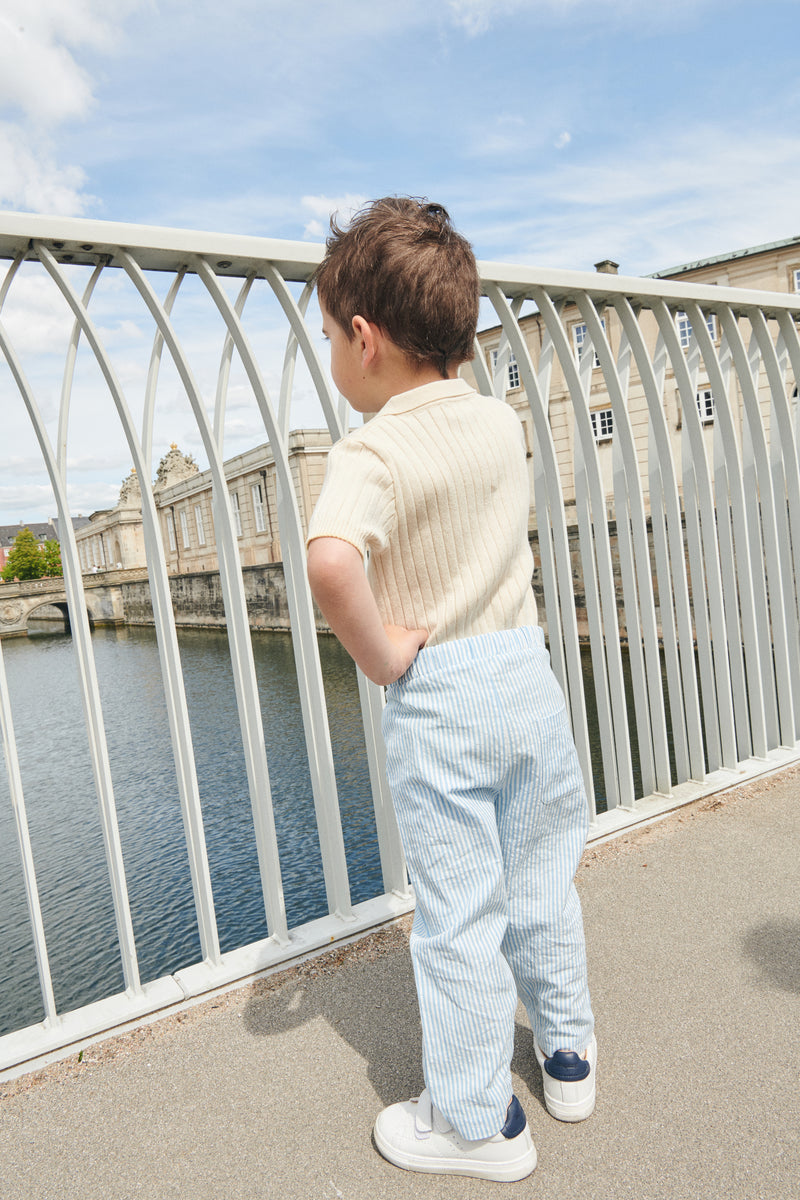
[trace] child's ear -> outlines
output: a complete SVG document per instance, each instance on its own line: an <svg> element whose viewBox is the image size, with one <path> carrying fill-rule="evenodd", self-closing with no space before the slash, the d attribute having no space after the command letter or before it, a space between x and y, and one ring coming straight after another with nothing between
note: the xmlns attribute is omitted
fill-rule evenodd
<svg viewBox="0 0 800 1200"><path fill-rule="evenodd" d="M361 355L362 367L366 367L374 362L378 351L380 339L380 332L379 327L356 314L352 319L352 327L354 335L358 340Z"/></svg>

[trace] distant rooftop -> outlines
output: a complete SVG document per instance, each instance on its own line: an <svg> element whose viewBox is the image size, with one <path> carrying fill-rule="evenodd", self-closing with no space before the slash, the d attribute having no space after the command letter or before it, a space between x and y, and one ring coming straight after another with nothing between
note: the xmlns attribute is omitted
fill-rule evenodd
<svg viewBox="0 0 800 1200"><path fill-rule="evenodd" d="M39 543L53 538L60 540L58 533L58 518L51 518L45 522L25 522L21 521L16 524L6 524L0 525L0 547L8 547L12 546L21 529L28 528ZM73 529L77 530L88 523L88 518L80 515L72 518Z"/></svg>
<svg viewBox="0 0 800 1200"><path fill-rule="evenodd" d="M788 248L792 246L800 246L800 235L781 240L735 251L728 253L691 262L653 273L647 278L666 278L681 274L685 272L757 255L763 253Z"/></svg>

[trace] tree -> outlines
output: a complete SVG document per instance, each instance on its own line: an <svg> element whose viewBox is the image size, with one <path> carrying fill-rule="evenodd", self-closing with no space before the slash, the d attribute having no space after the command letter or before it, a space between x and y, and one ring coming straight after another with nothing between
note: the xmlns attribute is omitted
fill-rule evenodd
<svg viewBox="0 0 800 1200"><path fill-rule="evenodd" d="M54 539L48 539L45 543L43 548L44 574L50 577L62 577L63 571L60 553L60 544Z"/></svg>
<svg viewBox="0 0 800 1200"><path fill-rule="evenodd" d="M17 535L2 573L3 579L8 581L17 578L21 580L25 580L41 578L45 572L45 559L33 534L29 529L23 528Z"/></svg>

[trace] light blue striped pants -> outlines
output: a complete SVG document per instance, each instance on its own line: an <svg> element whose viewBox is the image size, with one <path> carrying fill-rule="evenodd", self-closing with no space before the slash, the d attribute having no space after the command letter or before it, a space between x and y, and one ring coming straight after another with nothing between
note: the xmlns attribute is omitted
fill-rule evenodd
<svg viewBox="0 0 800 1200"><path fill-rule="evenodd" d="M490 1137L502 1127L512 1092L510 1067L517 996L524 1002L536 1039L548 1055L563 1047L581 1052L591 1041L593 1022L587 983L582 916L573 878L585 843L588 815L585 792L562 691L551 669L541 629L533 627L490 633L422 649L409 671L388 689L383 721L389 781L416 899L411 948L422 1022L424 1075L434 1103L465 1138Z"/></svg>

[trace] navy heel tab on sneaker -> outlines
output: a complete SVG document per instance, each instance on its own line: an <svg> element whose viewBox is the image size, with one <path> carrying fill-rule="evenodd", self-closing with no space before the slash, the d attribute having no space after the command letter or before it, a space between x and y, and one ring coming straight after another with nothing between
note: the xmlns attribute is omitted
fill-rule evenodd
<svg viewBox="0 0 800 1200"><path fill-rule="evenodd" d="M500 1132L505 1138L510 1139L517 1137L523 1130L526 1125L526 1119L524 1111L519 1101L516 1096L513 1096L508 1109L506 1121Z"/></svg>
<svg viewBox="0 0 800 1200"><path fill-rule="evenodd" d="M557 1080L564 1082L580 1082L590 1074L590 1065L588 1061L580 1057L576 1052L559 1050L551 1057L546 1059L544 1065L548 1075Z"/></svg>

